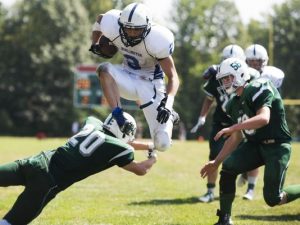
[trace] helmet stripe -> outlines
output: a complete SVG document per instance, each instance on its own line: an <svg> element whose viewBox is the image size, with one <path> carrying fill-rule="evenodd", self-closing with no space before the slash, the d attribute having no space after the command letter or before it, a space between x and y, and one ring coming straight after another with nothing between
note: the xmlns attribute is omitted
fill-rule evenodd
<svg viewBox="0 0 300 225"><path fill-rule="evenodd" d="M131 22L133 15L134 12L138 5L138 4L139 3L135 4L131 11L129 15L128 22Z"/></svg>
<svg viewBox="0 0 300 225"><path fill-rule="evenodd" d="M233 44L230 51L230 55L234 54L233 53L233 50L234 46Z"/></svg>
<svg viewBox="0 0 300 225"><path fill-rule="evenodd" d="M254 44L253 54L256 55L256 51L255 46Z"/></svg>

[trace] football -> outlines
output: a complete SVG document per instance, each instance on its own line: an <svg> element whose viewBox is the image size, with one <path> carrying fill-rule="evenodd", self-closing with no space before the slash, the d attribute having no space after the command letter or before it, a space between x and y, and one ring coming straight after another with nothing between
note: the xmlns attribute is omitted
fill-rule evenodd
<svg viewBox="0 0 300 225"><path fill-rule="evenodd" d="M108 38L103 35L100 38L99 42L99 46L102 54L106 56L108 57L106 58L111 58L117 53L118 49Z"/></svg>

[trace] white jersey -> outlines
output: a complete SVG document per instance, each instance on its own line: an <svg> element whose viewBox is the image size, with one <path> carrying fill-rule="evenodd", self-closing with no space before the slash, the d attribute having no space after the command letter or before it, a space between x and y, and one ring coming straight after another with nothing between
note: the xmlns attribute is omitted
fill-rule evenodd
<svg viewBox="0 0 300 225"><path fill-rule="evenodd" d="M259 78L261 76L258 70L255 69L251 67L248 67L248 71L250 76L250 80L253 80Z"/></svg>
<svg viewBox="0 0 300 225"><path fill-rule="evenodd" d="M93 30L101 31L103 35L110 39L123 55L124 56L123 65L127 71L137 76L139 76L143 79L147 79L151 80L156 79L163 78L163 72L158 62L159 59L165 58L172 54L174 49L174 37L171 31L166 28L156 24L152 25L149 33L142 42L132 47L130 46L126 47L123 43L119 32L120 26L118 23L121 11L113 9L109 11L102 16L101 22L98 26L94 26Z"/></svg>
<svg viewBox="0 0 300 225"><path fill-rule="evenodd" d="M273 66L266 66L264 67L263 68L263 72L261 73L261 77L264 77L269 79L277 89L281 87L283 80L285 76L284 72L278 68L277 68Z"/></svg>

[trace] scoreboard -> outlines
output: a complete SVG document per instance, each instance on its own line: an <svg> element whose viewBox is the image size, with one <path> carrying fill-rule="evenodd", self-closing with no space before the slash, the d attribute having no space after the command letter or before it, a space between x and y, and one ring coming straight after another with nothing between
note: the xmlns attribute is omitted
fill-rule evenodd
<svg viewBox="0 0 300 225"><path fill-rule="evenodd" d="M73 103L75 107L85 108L104 107L102 106L109 107L109 106L105 98L101 88L100 82L96 74L96 70L97 66L93 65L80 65L75 68L74 74L74 84L73 99ZM137 105L134 101L129 101L121 98L121 103L123 108L133 110L139 109Z"/></svg>
<svg viewBox="0 0 300 225"><path fill-rule="evenodd" d="M90 65L91 66L85 65L79 65L81 66L77 66L74 75L74 90L73 94L74 94L73 98L74 106L77 107L90 108L95 107L99 107L105 105L107 105L105 101L99 80L95 72L96 70L96 66Z"/></svg>

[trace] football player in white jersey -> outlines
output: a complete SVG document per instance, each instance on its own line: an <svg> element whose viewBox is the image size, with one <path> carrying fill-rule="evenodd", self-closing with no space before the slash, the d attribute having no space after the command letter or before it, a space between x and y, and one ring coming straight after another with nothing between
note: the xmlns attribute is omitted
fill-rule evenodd
<svg viewBox="0 0 300 225"><path fill-rule="evenodd" d="M104 94L109 104L113 110L112 113L121 129L126 134L128 122L124 117L120 101L120 97L130 100L139 101L149 127L152 139L157 150L164 151L170 148L173 124L179 119L178 115L173 109L173 102L179 86L179 78L173 61L172 54L174 50L174 37L171 31L162 26L152 23L150 13L144 5L139 3L131 3L121 11L113 9L99 16L93 27L91 52L97 53L99 47L99 40L102 34L109 39L111 43L117 47L119 52L124 56L123 65L114 65L107 62L99 64L97 71ZM164 80L164 74L168 77L168 82L166 86Z"/></svg>
<svg viewBox="0 0 300 225"><path fill-rule="evenodd" d="M257 44L253 44L246 48L245 52L246 58L246 62L248 66L254 68L260 72L260 77L264 77L268 78L279 91L283 81L285 75L283 71L273 66L267 66L269 57L267 52L265 48L261 45ZM254 196L254 190L257 178L259 172L258 168L241 175L240 176L237 182L237 186L243 186L248 181L248 185L247 190L243 198L248 200L252 200Z"/></svg>

